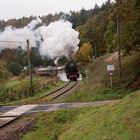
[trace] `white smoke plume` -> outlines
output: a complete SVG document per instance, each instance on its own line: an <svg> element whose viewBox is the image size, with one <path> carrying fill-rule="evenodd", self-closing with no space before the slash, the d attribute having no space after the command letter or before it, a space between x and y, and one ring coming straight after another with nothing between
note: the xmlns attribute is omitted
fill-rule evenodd
<svg viewBox="0 0 140 140"><path fill-rule="evenodd" d="M6 27L4 32L0 32L0 50L7 48L14 49L19 48L17 47L21 46L23 50L26 50L27 46L26 41L28 38L30 41L31 46L36 46L37 37L36 39L35 35L34 30L33 30L35 26L41 23L42 22L38 17L37 19L32 21L31 23L26 26L22 28L17 29L12 27L13 26L10 26Z"/></svg>
<svg viewBox="0 0 140 140"><path fill-rule="evenodd" d="M39 45L40 50L40 54L44 56L48 56L53 59L58 58L56 57L66 56L67 58L71 58L72 55L77 52L78 49L79 39L78 40L79 33L73 29L72 30L72 25L71 23L67 21L61 20L54 22L53 22L47 26L44 25L36 29L34 28L38 25L42 23L41 19L37 18L37 19L32 21L31 23L26 26L22 28L16 29L10 26L6 28L4 32L0 32L0 50L7 48L15 49L19 47L20 45L22 48L22 49L26 50L27 47L26 40L29 39L31 46L34 47L36 46L36 42L39 42L40 46ZM6 41L10 41L11 42L6 42ZM13 43L16 42L18 43Z"/></svg>
<svg viewBox="0 0 140 140"><path fill-rule="evenodd" d="M37 20L32 20L31 23L30 22L27 26L28 29L33 30L37 25L42 23L42 20L39 18L35 19Z"/></svg>
<svg viewBox="0 0 140 140"><path fill-rule="evenodd" d="M57 77L59 77L59 79L65 82L69 81L71 80L67 79L65 71L58 71L58 73Z"/></svg>
<svg viewBox="0 0 140 140"><path fill-rule="evenodd" d="M73 53L77 52L78 49L79 39L78 40L79 33L73 29L72 28L72 24L70 22L62 20L60 20L52 23L46 27L46 26L41 27L40 26L39 31L44 41L41 48L40 49L40 53L43 55L47 55L53 59L57 57L66 56L67 58L71 58L70 57Z"/></svg>

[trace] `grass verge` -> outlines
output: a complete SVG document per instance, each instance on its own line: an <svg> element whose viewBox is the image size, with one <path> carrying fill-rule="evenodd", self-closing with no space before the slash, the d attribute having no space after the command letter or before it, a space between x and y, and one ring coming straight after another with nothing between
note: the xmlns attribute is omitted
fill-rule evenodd
<svg viewBox="0 0 140 140"><path fill-rule="evenodd" d="M66 83L59 81L58 81L54 84L52 84L48 82L48 83L43 85L43 86L47 86L43 88L43 87L39 84L43 81L43 82L45 82L47 81L43 79L43 80L41 79L42 81L38 81L39 85L37 85L35 86L39 86L39 90L35 91L34 95L32 96L30 96L25 93L23 94L22 92L28 88L23 85L21 87L21 83L23 82L17 81L12 81L8 82L4 88L3 89L5 88L6 89L4 93L3 91L2 94L1 91L0 92L1 93L0 95L1 98L0 105L15 105L26 104L30 103L35 100L45 95L46 95L52 91L58 88L59 87L63 86ZM12 89L15 88L17 89L17 93L13 93L15 92L10 90ZM26 83L29 81L23 81ZM24 95L25 95L27 96L22 96ZM4 100L3 100L1 99L6 99ZM21 95L21 98L18 97L20 97ZM4 101L6 100L7 100L8 101ZM25 89L23 90L21 89ZM17 88L18 87L20 88Z"/></svg>
<svg viewBox="0 0 140 140"><path fill-rule="evenodd" d="M43 140L58 140L56 139L63 140L139 140L140 138L140 91L138 91L133 93L122 99L119 103L112 105L105 106L84 108L80 109L66 110L57 111L50 113L40 113L38 117L38 122L33 130L22 138L22 140L32 140L36 139Z"/></svg>
<svg viewBox="0 0 140 140"><path fill-rule="evenodd" d="M60 87L65 85L67 83L62 82L58 82L57 85L58 86L51 86L49 89L41 91L42 92L39 92L32 97L29 97L24 99L9 103L8 105L16 105L29 104L38 99L39 98L40 98L50 93L51 92L56 90Z"/></svg>
<svg viewBox="0 0 140 140"><path fill-rule="evenodd" d="M112 88L114 89L106 88L102 88L94 89L94 90L87 87L84 87L79 90L81 91L77 91L69 95L65 98L62 99L58 102L83 102L94 101L107 100L120 99L129 94L130 92L131 94L131 90L123 88Z"/></svg>

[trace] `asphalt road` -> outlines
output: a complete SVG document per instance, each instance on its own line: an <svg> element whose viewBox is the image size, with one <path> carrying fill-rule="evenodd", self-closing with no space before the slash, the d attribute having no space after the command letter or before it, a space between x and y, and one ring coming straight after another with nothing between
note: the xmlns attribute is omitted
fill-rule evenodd
<svg viewBox="0 0 140 140"><path fill-rule="evenodd" d="M0 116L6 114L6 117L8 114L12 114L11 113L15 115L18 114L19 114L19 107L20 109L20 113L21 111L24 114L39 112L47 112L63 109L77 108L86 107L91 107L103 105L111 104L116 102L116 100L107 100L109 101L104 101L88 102L72 103L62 103L46 104L35 104L34 106L32 105L24 105L24 110L22 111L23 106L22 108L22 106L4 106L0 107Z"/></svg>

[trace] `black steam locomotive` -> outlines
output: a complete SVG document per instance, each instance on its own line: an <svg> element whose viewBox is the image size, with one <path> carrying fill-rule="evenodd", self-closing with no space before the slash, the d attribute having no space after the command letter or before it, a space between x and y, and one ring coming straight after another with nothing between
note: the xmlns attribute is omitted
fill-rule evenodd
<svg viewBox="0 0 140 140"><path fill-rule="evenodd" d="M77 80L79 77L79 73L76 63L72 61L70 61L70 62L66 64L65 69L67 78L71 81L77 81Z"/></svg>

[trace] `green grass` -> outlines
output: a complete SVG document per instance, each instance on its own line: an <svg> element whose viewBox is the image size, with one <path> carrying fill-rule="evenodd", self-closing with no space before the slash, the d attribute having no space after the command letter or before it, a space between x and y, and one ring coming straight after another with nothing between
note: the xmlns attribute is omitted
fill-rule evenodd
<svg viewBox="0 0 140 140"><path fill-rule="evenodd" d="M38 117L39 118L35 128L21 139L24 140L32 140L36 139L43 140L58 140L56 139L63 140L139 140L140 138L140 91L139 91L132 93L121 100L119 103L106 106L94 107L84 108L80 109L66 110L56 111L52 113L40 113Z"/></svg>
<svg viewBox="0 0 140 140"><path fill-rule="evenodd" d="M64 82L58 81L54 79L50 79L39 77L34 77L33 86L34 84L34 95L31 95L30 93L30 89L28 77L23 79L21 80L23 81L12 79L7 80L7 81L4 86L0 89L0 104L2 105L6 104L4 105L22 104L26 104L30 103L38 98L47 94L53 90L65 84Z"/></svg>
<svg viewBox="0 0 140 140"><path fill-rule="evenodd" d="M89 87L85 88L87 87L82 87L84 88L80 89L80 91L75 92L71 94L65 98L60 100L60 102L83 102L92 101L107 100L120 99L122 98L131 92L132 91L124 88L112 88L114 89L106 88L99 88L94 90Z"/></svg>
<svg viewBox="0 0 140 140"><path fill-rule="evenodd" d="M6 105L19 105L32 103L32 101L33 101L45 95L46 95L56 89L58 89L58 87L59 87L65 84L66 83L59 81L61 82L57 82L57 87L56 85L54 86L49 86L49 89L47 90L43 90L37 93L35 93L35 95L31 97L27 97L27 98L15 101L10 102L5 104Z"/></svg>
<svg viewBox="0 0 140 140"><path fill-rule="evenodd" d="M42 91L37 93L32 97L27 97L27 98L15 101L5 104L6 105L19 105L33 103L31 102L49 93L49 91L50 93L53 88L54 90L54 87L50 88L52 89L46 91Z"/></svg>
<svg viewBox="0 0 140 140"><path fill-rule="evenodd" d="M16 81L11 80L13 81L8 81L5 86L6 88L10 88L15 86L20 83L20 80L14 80Z"/></svg>

